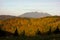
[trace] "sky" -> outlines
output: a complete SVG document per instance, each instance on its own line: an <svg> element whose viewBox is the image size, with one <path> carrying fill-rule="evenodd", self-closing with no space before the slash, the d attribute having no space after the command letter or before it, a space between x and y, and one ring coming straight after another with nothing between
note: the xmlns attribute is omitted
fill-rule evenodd
<svg viewBox="0 0 60 40"><path fill-rule="evenodd" d="M0 15L12 15L16 16L21 15L27 12L36 12L34 11L39 12L44 12L48 13L52 15L60 15L60 0L0 0Z"/></svg>

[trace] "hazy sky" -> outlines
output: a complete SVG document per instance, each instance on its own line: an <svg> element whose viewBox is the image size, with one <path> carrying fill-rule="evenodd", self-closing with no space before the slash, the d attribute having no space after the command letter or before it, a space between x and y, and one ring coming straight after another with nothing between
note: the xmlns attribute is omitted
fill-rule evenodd
<svg viewBox="0 0 60 40"><path fill-rule="evenodd" d="M32 12L36 11L41 12L45 12L49 13L53 15L60 15L60 0L0 0L0 15L17 15L15 16L20 15L26 12L29 12L34 11Z"/></svg>

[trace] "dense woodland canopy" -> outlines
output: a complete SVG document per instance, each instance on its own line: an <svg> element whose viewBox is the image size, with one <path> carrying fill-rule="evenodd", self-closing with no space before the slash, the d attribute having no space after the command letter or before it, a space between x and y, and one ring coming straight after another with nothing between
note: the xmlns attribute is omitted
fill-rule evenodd
<svg viewBox="0 0 60 40"><path fill-rule="evenodd" d="M60 16L46 16L48 17L38 18L21 18L23 17L19 18L21 17L16 17L4 20L0 20L0 30L6 31L14 34L17 29L17 32L19 35L23 33L24 31L25 33L25 35L28 36L35 36L36 35L38 31L42 34L47 34L48 32L52 32L50 33L54 32L57 28L60 30Z"/></svg>

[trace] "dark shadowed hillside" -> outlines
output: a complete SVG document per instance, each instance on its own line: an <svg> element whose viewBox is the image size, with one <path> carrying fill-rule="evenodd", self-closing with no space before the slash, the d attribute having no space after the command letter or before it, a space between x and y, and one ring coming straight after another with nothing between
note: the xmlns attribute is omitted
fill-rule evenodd
<svg viewBox="0 0 60 40"><path fill-rule="evenodd" d="M0 15L0 19L3 20L10 18L13 18L17 16L5 15Z"/></svg>
<svg viewBox="0 0 60 40"><path fill-rule="evenodd" d="M43 13L35 12L29 12L25 13L19 16L22 17L33 18L39 18L48 16L52 16L51 15L47 13Z"/></svg>

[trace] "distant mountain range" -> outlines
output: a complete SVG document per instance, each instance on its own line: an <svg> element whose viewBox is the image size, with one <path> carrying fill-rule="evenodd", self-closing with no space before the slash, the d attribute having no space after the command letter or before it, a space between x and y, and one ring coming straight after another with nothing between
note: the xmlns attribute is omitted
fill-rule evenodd
<svg viewBox="0 0 60 40"><path fill-rule="evenodd" d="M50 14L46 13L34 12L28 12L26 13L25 13L21 15L20 15L16 17L21 17L32 18L39 18L48 16L52 16ZM3 20L10 18L13 18L17 16L5 15L0 15L0 19Z"/></svg>
<svg viewBox="0 0 60 40"><path fill-rule="evenodd" d="M34 12L29 12L25 13L19 16L22 17L33 18L39 18L48 16L52 16L50 14L46 13Z"/></svg>

